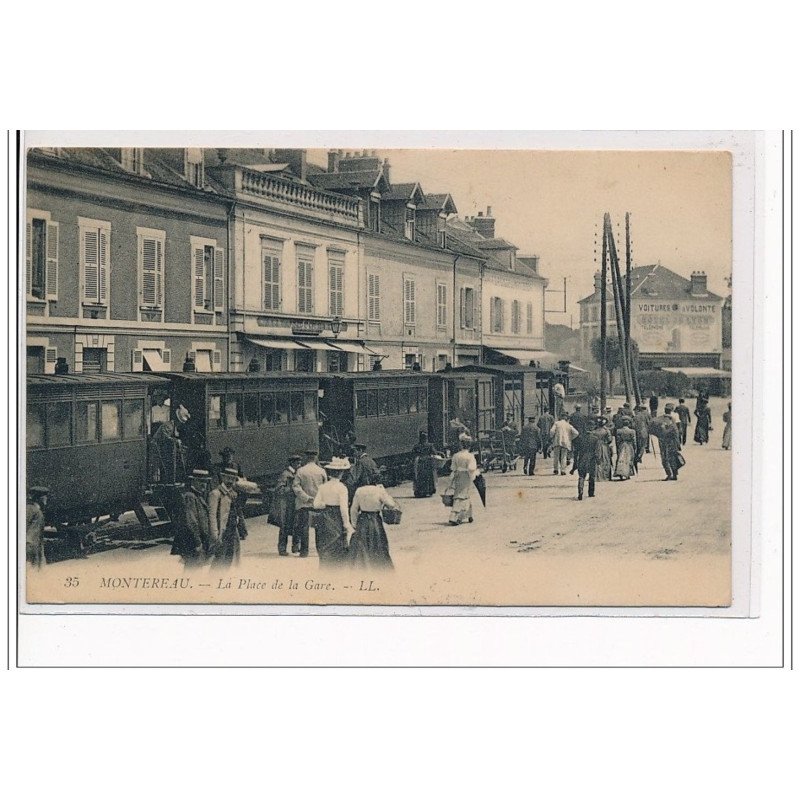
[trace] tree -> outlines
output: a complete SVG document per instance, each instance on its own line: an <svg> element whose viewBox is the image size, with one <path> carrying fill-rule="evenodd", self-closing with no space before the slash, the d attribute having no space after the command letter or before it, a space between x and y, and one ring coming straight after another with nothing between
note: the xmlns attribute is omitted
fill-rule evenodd
<svg viewBox="0 0 800 800"><path fill-rule="evenodd" d="M613 371L622 367L623 355L620 349L618 338L615 336L606 338L606 359L607 383L610 392L613 385ZM592 356L599 365L602 363L602 352L601 339L598 337L591 342L591 348ZM632 365L632 372L638 372L639 350L636 340L630 339L630 345ZM603 376L601 376L601 385L603 382Z"/></svg>

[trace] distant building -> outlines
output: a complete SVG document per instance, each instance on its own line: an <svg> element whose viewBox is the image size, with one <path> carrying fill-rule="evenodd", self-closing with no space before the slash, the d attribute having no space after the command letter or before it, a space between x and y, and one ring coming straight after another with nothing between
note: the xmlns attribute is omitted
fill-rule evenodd
<svg viewBox="0 0 800 800"><path fill-rule="evenodd" d="M659 264L633 268L632 274L631 317L631 336L639 346L639 365L641 370L678 367L719 369L721 365L723 298L708 290L706 274L697 270L687 279ZM595 292L579 301L582 363L597 376L600 369L591 354L592 341L600 336L600 273L595 273ZM607 335L616 338L617 332L613 295L609 284L607 310Z"/></svg>

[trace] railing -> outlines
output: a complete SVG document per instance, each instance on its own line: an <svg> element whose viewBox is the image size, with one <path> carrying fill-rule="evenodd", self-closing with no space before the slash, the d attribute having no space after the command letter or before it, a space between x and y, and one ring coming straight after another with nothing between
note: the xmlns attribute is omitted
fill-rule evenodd
<svg viewBox="0 0 800 800"><path fill-rule="evenodd" d="M240 189L242 193L287 203L305 208L309 210L339 215L356 224L360 222L359 200L320 191L301 184L297 184L266 174L242 168Z"/></svg>

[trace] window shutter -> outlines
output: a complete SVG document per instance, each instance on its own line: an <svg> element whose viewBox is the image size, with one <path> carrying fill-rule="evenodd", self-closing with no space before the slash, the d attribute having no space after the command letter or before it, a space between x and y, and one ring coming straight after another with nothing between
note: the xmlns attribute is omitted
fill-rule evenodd
<svg viewBox="0 0 800 800"><path fill-rule="evenodd" d="M26 246L25 250L26 254L26 295L29 296L32 294L32 222L26 222Z"/></svg>
<svg viewBox="0 0 800 800"><path fill-rule="evenodd" d="M496 328L496 300L493 296L490 300L490 330L494 332Z"/></svg>
<svg viewBox="0 0 800 800"><path fill-rule="evenodd" d="M202 246L193 248L193 263L194 285L194 304L195 310L204 311L205 284L204 267L204 251Z"/></svg>
<svg viewBox="0 0 800 800"><path fill-rule="evenodd" d="M413 278L404 278L404 285L405 319L406 324L411 325L415 324L415 282Z"/></svg>
<svg viewBox="0 0 800 800"><path fill-rule="evenodd" d="M45 350L45 374L54 374L57 357L57 348L47 347Z"/></svg>
<svg viewBox="0 0 800 800"><path fill-rule="evenodd" d="M157 246L161 243L152 238L141 237L141 252L142 276L142 305L150 307L154 307L158 305L158 289L157 282L158 260Z"/></svg>
<svg viewBox="0 0 800 800"><path fill-rule="evenodd" d="M214 310L223 310L225 306L224 297L224 250L221 248L215 248L214 271Z"/></svg>
<svg viewBox="0 0 800 800"><path fill-rule="evenodd" d="M213 349L213 364L219 366L221 365L221 351L217 349Z"/></svg>
<svg viewBox="0 0 800 800"><path fill-rule="evenodd" d="M132 372L139 372L143 371L143 351L140 349L134 349L132 352Z"/></svg>
<svg viewBox="0 0 800 800"><path fill-rule="evenodd" d="M82 239L84 282L84 300L97 303L99 299L99 291L98 287L99 279L98 231L94 230L84 229Z"/></svg>
<svg viewBox="0 0 800 800"><path fill-rule="evenodd" d="M164 264L164 242L160 240L156 240L156 296L155 303L160 309L163 304L163 286Z"/></svg>
<svg viewBox="0 0 800 800"><path fill-rule="evenodd" d="M463 286L460 290L459 298L460 314L460 326L462 329L466 327L466 292Z"/></svg>
<svg viewBox="0 0 800 800"><path fill-rule="evenodd" d="M108 285L109 257L109 232L100 228L99 232L99 303L107 303Z"/></svg>
<svg viewBox="0 0 800 800"><path fill-rule="evenodd" d="M162 360L167 367L171 366L171 350L167 349L163 349L161 353Z"/></svg>
<svg viewBox="0 0 800 800"><path fill-rule="evenodd" d="M57 300L58 284L58 263L59 241L59 223L47 222L46 251L46 299L51 300Z"/></svg>

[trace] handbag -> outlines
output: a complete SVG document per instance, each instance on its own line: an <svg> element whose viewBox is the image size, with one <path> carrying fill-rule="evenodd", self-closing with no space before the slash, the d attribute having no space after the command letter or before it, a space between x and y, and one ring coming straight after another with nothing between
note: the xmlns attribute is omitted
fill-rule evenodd
<svg viewBox="0 0 800 800"><path fill-rule="evenodd" d="M676 460L677 466L678 468L682 468L686 463L685 459L680 452L676 454Z"/></svg>
<svg viewBox="0 0 800 800"><path fill-rule="evenodd" d="M444 506L449 507L453 507L454 503L454 491L451 489L449 489L440 495Z"/></svg>
<svg viewBox="0 0 800 800"><path fill-rule="evenodd" d="M384 506L381 511L383 522L388 525L395 525L400 524L402 516L402 510L399 508L392 508L388 506Z"/></svg>

